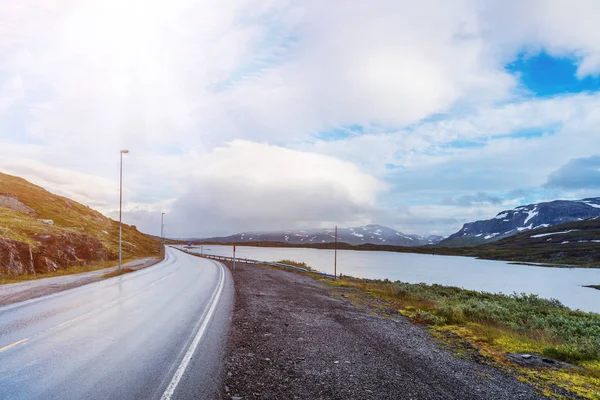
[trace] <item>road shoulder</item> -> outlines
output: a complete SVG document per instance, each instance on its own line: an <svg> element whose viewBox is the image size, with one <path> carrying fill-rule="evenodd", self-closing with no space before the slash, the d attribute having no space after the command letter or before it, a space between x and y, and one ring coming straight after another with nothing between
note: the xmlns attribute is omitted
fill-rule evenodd
<svg viewBox="0 0 600 400"><path fill-rule="evenodd" d="M36 298L85 285L104 279L103 276L115 271L117 266L83 273L31 280L15 283L0 285L0 307L11 304ZM123 268L135 270L149 267L163 260L158 257L149 257L139 259L123 264Z"/></svg>
<svg viewBox="0 0 600 400"><path fill-rule="evenodd" d="M354 306L347 297L334 296L332 288L312 278L272 268L239 264L233 272L236 296L231 331L227 346L224 370L225 374L221 397L227 399L289 398L332 399L394 399L401 398L424 399L532 399L540 397L532 387L488 364L454 357L452 352L439 343L423 328L412 324L404 317L389 318L366 308Z"/></svg>

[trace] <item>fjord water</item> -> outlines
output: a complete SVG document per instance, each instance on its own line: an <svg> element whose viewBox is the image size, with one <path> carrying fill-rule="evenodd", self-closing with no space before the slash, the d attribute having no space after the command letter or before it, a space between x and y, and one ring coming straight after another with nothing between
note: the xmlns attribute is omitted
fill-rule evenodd
<svg viewBox="0 0 600 400"><path fill-rule="evenodd" d="M419 283L438 284L461 287L466 289L504 294L521 293L536 294L543 298L555 298L568 307L585 311L600 312L600 290L582 287L586 285L600 285L600 269L568 268L558 268L516 265L500 261L483 260L467 257L447 256L386 252L339 250L337 256L337 273L364 278L398 280L410 283ZM236 257L267 261L292 260L302 262L320 271L333 274L333 250L326 250L299 248L276 248L237 246ZM204 245L203 253L224 256L232 256L232 246ZM200 247L193 250L200 253Z"/></svg>

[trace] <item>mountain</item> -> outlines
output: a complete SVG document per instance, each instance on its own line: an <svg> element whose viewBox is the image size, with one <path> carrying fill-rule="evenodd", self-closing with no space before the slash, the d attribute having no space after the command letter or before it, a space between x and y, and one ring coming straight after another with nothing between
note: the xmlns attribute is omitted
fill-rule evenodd
<svg viewBox="0 0 600 400"><path fill-rule="evenodd" d="M464 250L472 252L473 256L490 259L530 262L558 263L563 264L596 267L600 266L600 216L585 220L567 223L525 232L487 244L474 247L460 249L456 248L452 249L446 248L446 250Z"/></svg>
<svg viewBox="0 0 600 400"><path fill-rule="evenodd" d="M53 194L21 178L0 173L0 275L10 275L35 274L49 272L70 266L83 265L104 261L116 260L118 256L118 241L119 223L90 208L67 198ZM123 258L128 258L158 255L160 251L160 242L138 231L136 227L123 224Z"/></svg>
<svg viewBox="0 0 600 400"><path fill-rule="evenodd" d="M420 246L434 244L442 240L442 236L427 236L411 235L405 234L390 228L379 225L372 224L366 226L346 228L338 228L338 242L343 242L353 245L368 244L383 244L397 246ZM292 244L306 244L327 243L335 241L334 229L330 228L324 228L322 229L295 230L260 232L245 232L223 237L216 237L201 239L197 241L227 243L262 242L280 242Z"/></svg>
<svg viewBox="0 0 600 400"><path fill-rule="evenodd" d="M465 224L462 229L437 244L438 247L449 247L472 246L489 243L521 233L553 226L565 223L600 217L600 198L588 198L583 200L569 201L560 200L526 205L510 210L502 211L492 219L473 222Z"/></svg>

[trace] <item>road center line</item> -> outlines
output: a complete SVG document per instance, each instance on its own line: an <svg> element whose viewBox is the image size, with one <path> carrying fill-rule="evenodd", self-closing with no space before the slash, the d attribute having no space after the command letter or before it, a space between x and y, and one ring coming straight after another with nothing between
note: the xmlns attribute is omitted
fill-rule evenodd
<svg viewBox="0 0 600 400"><path fill-rule="evenodd" d="M210 300L210 306L195 337L194 338L167 388L163 394L160 400L170 400L188 365L192 357L210 322L215 311L223 290L225 281L225 274L223 264L218 263L220 274L219 282Z"/></svg>
<svg viewBox="0 0 600 400"><path fill-rule="evenodd" d="M25 342L29 340L29 338L25 338L18 341L8 345L1 348L0 347L0 352L2 352L20 344Z"/></svg>

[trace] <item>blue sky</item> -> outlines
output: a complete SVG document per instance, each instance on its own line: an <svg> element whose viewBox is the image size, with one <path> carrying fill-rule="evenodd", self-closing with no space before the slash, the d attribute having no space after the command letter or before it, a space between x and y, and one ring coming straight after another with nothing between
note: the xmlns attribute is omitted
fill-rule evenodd
<svg viewBox="0 0 600 400"><path fill-rule="evenodd" d="M158 233L161 212L167 212L167 231L174 236L209 236L251 230L379 223L409 233L451 234L465 222L493 217L498 211L531 202L599 196L597 159L600 146L600 53L599 2L583 1L576 7L566 0L538 1L433 0L428 4L391 0L375 0L369 3L308 1L297 3L257 0L212 2L200 0L153 0L123 3L116 0L61 1L42 7L42 0L23 0L18 7L0 1L0 171L17 174L115 217L118 204L118 150L125 147L132 151L125 159L125 220L148 232Z"/></svg>
<svg viewBox="0 0 600 400"><path fill-rule="evenodd" d="M542 50L534 54L529 54L525 53L519 54L516 60L506 65L506 69L517 77L521 86L534 97L546 97L571 93L594 92L600 90L600 78L597 76L587 76L579 79L576 75L580 59L574 55L561 57L549 55L546 51Z"/></svg>

